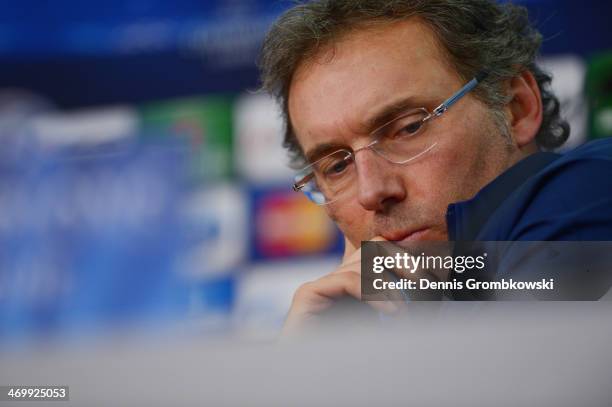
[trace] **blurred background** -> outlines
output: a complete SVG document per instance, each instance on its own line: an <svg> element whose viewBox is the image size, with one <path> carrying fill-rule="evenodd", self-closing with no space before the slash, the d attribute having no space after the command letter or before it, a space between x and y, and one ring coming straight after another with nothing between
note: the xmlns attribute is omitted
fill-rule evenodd
<svg viewBox="0 0 612 407"><path fill-rule="evenodd" d="M340 261L343 237L320 209L291 190L292 175L281 147L282 125L275 103L258 91L257 55L263 38L271 23L292 2L256 0L108 0L104 2L3 0L0 15L0 343L18 347L29 341L87 337L117 331L155 332L166 329L205 335L229 334L258 339L272 338L278 333L296 286L331 271ZM545 37L541 63L555 76L553 87L562 100L562 111L573 127L567 149L589 139L612 136L612 34L609 23L612 3L602 0L521 0Z"/></svg>

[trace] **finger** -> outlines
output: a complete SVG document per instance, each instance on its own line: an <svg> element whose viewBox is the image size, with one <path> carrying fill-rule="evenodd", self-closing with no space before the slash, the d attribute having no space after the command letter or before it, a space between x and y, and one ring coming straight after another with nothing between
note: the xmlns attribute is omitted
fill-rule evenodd
<svg viewBox="0 0 612 407"><path fill-rule="evenodd" d="M333 304L333 300L348 295L361 301L361 278L358 273L350 271L346 271L324 276L314 282L302 286L296 295L294 305L297 308L293 311L305 314L313 314L318 313L328 308ZM397 311L397 306L387 301L368 301L367 303L374 308L380 311L389 313Z"/></svg>
<svg viewBox="0 0 612 407"><path fill-rule="evenodd" d="M361 280L361 269L360 260L349 264L344 264L340 267L331 273L329 275L337 274L350 273L357 274ZM395 290L384 290L384 297L389 301L404 301L405 299L403 295ZM388 273L391 271L385 271Z"/></svg>
<svg viewBox="0 0 612 407"><path fill-rule="evenodd" d="M349 251L355 248L345 236L345 255L342 262L338 268L329 274L335 274L347 271L354 271L360 274L361 272L360 263L361 265L361 249L360 247L356 249L348 256L346 256L347 248ZM370 241L379 241L383 242L388 241L380 236L376 236Z"/></svg>
<svg viewBox="0 0 612 407"><path fill-rule="evenodd" d="M349 256L345 256L344 259L343 264L358 261L362 260L361 259L361 247L358 247L357 249L352 252ZM369 240L371 241L380 242L386 242L387 240L380 236L377 236Z"/></svg>
<svg viewBox="0 0 612 407"><path fill-rule="evenodd" d="M290 309L282 329L281 338L291 338L294 334L302 332L313 323L316 325L318 319L318 315L332 306L336 299L349 295L361 301L361 276L354 272L342 272L344 273L330 274L312 282L302 285L296 292ZM374 309L384 313L393 314L397 313L399 309L395 304L383 301L367 301L366 303Z"/></svg>
<svg viewBox="0 0 612 407"><path fill-rule="evenodd" d="M316 295L332 299L348 295L361 300L361 284L360 277L356 272L350 271L344 271L338 273L326 275L317 280L312 288L313 288Z"/></svg>

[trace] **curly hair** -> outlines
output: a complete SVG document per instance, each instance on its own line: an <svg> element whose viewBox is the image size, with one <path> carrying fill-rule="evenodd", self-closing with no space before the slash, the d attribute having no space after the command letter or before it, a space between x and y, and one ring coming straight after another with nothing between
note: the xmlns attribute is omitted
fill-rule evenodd
<svg viewBox="0 0 612 407"><path fill-rule="evenodd" d="M509 97L504 86L505 82L527 70L533 74L540 90L543 104L543 122L536 136L536 142L539 148L547 150L561 146L569 136L569 124L560 117L560 103L549 87L553 78L535 63L543 37L530 22L526 8L508 3L500 4L490 0L316 0L311 2L299 3L284 13L275 23L265 38L259 62L261 74L262 88L276 98L281 107L285 126L284 147L288 148L293 166L303 163L304 157L291 125L288 108L289 90L293 75L300 63L315 55L321 48L363 24L392 22L418 17L430 27L447 53L450 62L462 79L468 80L485 67L489 73L487 79L473 92L476 97L490 107L498 124L507 125L502 109Z"/></svg>

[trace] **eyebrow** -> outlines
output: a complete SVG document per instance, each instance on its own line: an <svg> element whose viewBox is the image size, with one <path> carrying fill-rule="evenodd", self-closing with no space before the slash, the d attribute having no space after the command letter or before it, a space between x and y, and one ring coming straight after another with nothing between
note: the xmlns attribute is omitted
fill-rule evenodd
<svg viewBox="0 0 612 407"><path fill-rule="evenodd" d="M315 162L319 159L327 155L339 150L344 149L349 149L346 145L338 143L331 142L329 143L322 143L317 145L312 149L305 154L307 159L308 163L311 164Z"/></svg>
<svg viewBox="0 0 612 407"><path fill-rule="evenodd" d="M394 119L409 108L415 108L424 107L423 103L418 102L416 97L410 96L404 96L381 107L377 112L373 114L371 118L365 120L364 124L362 125L363 133L368 135ZM317 145L305 154L308 163L311 164L315 162L319 159L338 150L345 149L351 149L347 145L334 142L325 142Z"/></svg>

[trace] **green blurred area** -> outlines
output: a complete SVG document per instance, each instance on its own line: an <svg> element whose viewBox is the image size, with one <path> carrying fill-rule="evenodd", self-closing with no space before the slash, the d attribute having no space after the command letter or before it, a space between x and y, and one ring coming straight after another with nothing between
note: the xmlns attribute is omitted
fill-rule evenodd
<svg viewBox="0 0 612 407"><path fill-rule="evenodd" d="M193 176L198 180L223 179L233 177L232 142L232 119L233 97L229 96L219 95L217 96L195 97L148 103L139 108L143 133L147 137L179 137L185 139L195 155L192 164Z"/></svg>
<svg viewBox="0 0 612 407"><path fill-rule="evenodd" d="M608 137L612 136L612 53L604 53L594 56L589 62L586 83L586 94L589 105L589 136L593 139Z"/></svg>

